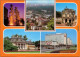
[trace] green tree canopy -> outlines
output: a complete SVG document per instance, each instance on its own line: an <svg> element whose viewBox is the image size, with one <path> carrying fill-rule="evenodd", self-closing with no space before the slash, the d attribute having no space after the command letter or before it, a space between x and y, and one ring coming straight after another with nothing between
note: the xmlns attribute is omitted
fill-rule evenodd
<svg viewBox="0 0 80 57"><path fill-rule="evenodd" d="M56 17L59 18L57 17L62 17L62 16L61 12L57 11L56 12Z"/></svg>
<svg viewBox="0 0 80 57"><path fill-rule="evenodd" d="M40 44L40 39L39 41L35 41L35 46L38 47L39 50Z"/></svg>
<svg viewBox="0 0 80 57"><path fill-rule="evenodd" d="M4 40L4 49L5 51L9 51L18 50L18 47L16 46L12 46L14 45L10 42L9 37L5 37Z"/></svg>
<svg viewBox="0 0 80 57"><path fill-rule="evenodd" d="M17 34L14 36L17 37L19 35Z"/></svg>
<svg viewBox="0 0 80 57"><path fill-rule="evenodd" d="M3 39L7 40L10 40L8 36Z"/></svg>
<svg viewBox="0 0 80 57"><path fill-rule="evenodd" d="M54 18L53 18L48 22L47 26L49 31L50 30L54 30Z"/></svg>
<svg viewBox="0 0 80 57"><path fill-rule="evenodd" d="M20 38L22 38L22 35L19 35Z"/></svg>
<svg viewBox="0 0 80 57"><path fill-rule="evenodd" d="M28 39L26 35L24 35L23 38L25 40L27 40Z"/></svg>
<svg viewBox="0 0 80 57"><path fill-rule="evenodd" d="M30 23L26 23L26 29L29 30L30 30Z"/></svg>

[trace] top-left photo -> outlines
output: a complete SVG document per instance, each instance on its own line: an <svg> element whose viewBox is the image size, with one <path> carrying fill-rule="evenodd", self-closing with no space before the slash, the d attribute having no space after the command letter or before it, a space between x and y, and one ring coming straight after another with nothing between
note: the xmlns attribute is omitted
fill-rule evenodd
<svg viewBox="0 0 80 57"><path fill-rule="evenodd" d="M7 26L24 26L24 3L5 3L4 6L4 25Z"/></svg>

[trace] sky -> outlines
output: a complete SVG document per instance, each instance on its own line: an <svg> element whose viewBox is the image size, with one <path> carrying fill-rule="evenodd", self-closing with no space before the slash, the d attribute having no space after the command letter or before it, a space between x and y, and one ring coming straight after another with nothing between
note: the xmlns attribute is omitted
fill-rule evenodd
<svg viewBox="0 0 80 57"><path fill-rule="evenodd" d="M27 36L28 40L35 41L41 40L40 39L40 32L25 32L25 30L23 29L8 29L4 30L4 37L3 38L8 36L9 37L11 38L11 36L16 34L24 36L25 34Z"/></svg>
<svg viewBox="0 0 80 57"><path fill-rule="evenodd" d="M6 3L5 5L4 3L4 8L5 6L8 10L8 18L9 16L10 8L10 4L12 4L15 10L15 6L16 8L17 6L20 13L18 14L20 14L20 18L23 18L24 20L24 3Z"/></svg>
<svg viewBox="0 0 80 57"><path fill-rule="evenodd" d="M74 9L76 12L76 16L77 14L77 5L74 3L56 3L56 11L61 11L65 9L66 7L70 9Z"/></svg>
<svg viewBox="0 0 80 57"><path fill-rule="evenodd" d="M71 39L73 44L77 44L77 33L75 29L56 29L56 32L41 32L41 41L45 41L45 35L47 34L51 34L62 33L66 33L67 34L67 38L70 38Z"/></svg>
<svg viewBox="0 0 80 57"><path fill-rule="evenodd" d="M26 0L26 3L38 4L54 4L54 0Z"/></svg>

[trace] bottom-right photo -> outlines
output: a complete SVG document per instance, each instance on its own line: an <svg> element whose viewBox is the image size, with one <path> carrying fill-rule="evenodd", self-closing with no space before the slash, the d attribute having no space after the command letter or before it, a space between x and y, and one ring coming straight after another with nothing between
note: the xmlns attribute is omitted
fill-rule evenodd
<svg viewBox="0 0 80 57"><path fill-rule="evenodd" d="M77 49L77 31L74 29L56 29L56 32L41 32L41 53L76 53Z"/></svg>

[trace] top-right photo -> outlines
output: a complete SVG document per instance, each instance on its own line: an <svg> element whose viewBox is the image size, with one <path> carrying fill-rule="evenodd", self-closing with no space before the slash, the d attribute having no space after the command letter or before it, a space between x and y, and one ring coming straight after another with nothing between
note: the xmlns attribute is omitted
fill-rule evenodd
<svg viewBox="0 0 80 57"><path fill-rule="evenodd" d="M56 26L76 26L77 24L77 5L74 3L56 3Z"/></svg>

